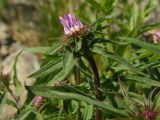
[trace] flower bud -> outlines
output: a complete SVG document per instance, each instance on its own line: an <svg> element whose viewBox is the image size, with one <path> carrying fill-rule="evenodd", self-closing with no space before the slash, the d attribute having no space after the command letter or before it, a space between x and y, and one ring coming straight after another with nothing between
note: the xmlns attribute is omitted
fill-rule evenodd
<svg viewBox="0 0 160 120"><path fill-rule="evenodd" d="M144 110L142 113L142 115L145 119L150 120L156 120L156 119L160 114L160 112L158 111L154 111L154 110L151 106L147 105L145 105Z"/></svg>
<svg viewBox="0 0 160 120"><path fill-rule="evenodd" d="M33 107L37 109L38 109L43 105L44 99L42 96L37 96L33 99L32 103Z"/></svg>
<svg viewBox="0 0 160 120"><path fill-rule="evenodd" d="M160 30L158 30L154 32L152 38L153 36L153 40L156 45L160 39Z"/></svg>

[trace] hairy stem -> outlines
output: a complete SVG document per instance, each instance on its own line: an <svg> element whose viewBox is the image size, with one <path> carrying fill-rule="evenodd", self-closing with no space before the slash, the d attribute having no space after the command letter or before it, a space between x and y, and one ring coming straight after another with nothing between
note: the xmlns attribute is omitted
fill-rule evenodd
<svg viewBox="0 0 160 120"><path fill-rule="evenodd" d="M8 88L8 91L15 101L16 102L16 106L19 110L20 108L20 102L18 98L12 91L8 86L7 90Z"/></svg>
<svg viewBox="0 0 160 120"><path fill-rule="evenodd" d="M102 94L100 90L100 84L99 75L96 63L92 53L89 49L85 48L85 56L91 66L92 69L94 82L95 96L97 100L101 100L102 96ZM98 120L101 120L101 113L99 109L97 107L96 112L96 118L94 119Z"/></svg>
<svg viewBox="0 0 160 120"><path fill-rule="evenodd" d="M80 68L79 64L77 64L75 70L75 80L77 85L81 84L80 83Z"/></svg>

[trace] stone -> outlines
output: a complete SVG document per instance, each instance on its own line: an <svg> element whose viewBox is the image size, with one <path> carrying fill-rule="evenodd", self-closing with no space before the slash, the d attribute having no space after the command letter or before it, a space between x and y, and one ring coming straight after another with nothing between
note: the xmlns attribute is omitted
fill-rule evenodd
<svg viewBox="0 0 160 120"><path fill-rule="evenodd" d="M20 95L20 105L22 106L26 99L27 93L27 92L24 87L24 85L31 85L33 84L35 80L30 78L28 78L28 76L39 68L38 60L37 56L31 53L25 52L25 51L21 53L17 62L17 75L19 79L22 84L23 87L21 92ZM8 56L4 58L0 65L0 71L4 74L12 73L11 72L13 66L13 63L17 54L23 49L26 48L18 43L13 43L15 44L11 45L10 49L9 49L10 51ZM17 111L14 107L7 105L6 104L3 110L0 115L0 120L10 120ZM15 94L15 89L12 85L10 88L12 89ZM9 95L8 98L11 99L13 98ZM7 112L10 111L9 113Z"/></svg>
<svg viewBox="0 0 160 120"><path fill-rule="evenodd" d="M7 25L5 23L1 22L0 23L0 42L1 44L5 44L5 40L6 40L8 36L9 38L9 33L8 35L9 31L9 29Z"/></svg>

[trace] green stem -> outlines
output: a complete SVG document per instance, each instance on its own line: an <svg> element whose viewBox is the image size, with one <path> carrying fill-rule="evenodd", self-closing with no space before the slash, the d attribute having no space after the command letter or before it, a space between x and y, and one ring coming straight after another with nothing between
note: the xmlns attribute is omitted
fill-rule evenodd
<svg viewBox="0 0 160 120"><path fill-rule="evenodd" d="M79 62L78 60L75 70L75 77L76 85L79 85L80 83L80 69ZM76 120L80 120L81 116L80 118L80 105L77 112ZM79 104L80 104L80 103L79 102Z"/></svg>

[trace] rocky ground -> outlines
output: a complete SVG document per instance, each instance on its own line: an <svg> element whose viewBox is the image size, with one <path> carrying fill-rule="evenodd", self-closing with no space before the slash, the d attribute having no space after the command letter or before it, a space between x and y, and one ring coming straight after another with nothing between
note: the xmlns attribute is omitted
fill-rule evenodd
<svg viewBox="0 0 160 120"><path fill-rule="evenodd" d="M0 73L5 74L11 74L12 70L13 62L15 58L15 57L18 53L20 51L26 47L28 47L23 43L26 41L32 41L34 42L29 44L33 45L35 44L34 41L38 39L34 30L32 29L28 29L28 31L22 30L19 29L18 20L17 22L14 18L13 20L10 24L7 19L6 21L4 20L0 21ZM17 68L17 72L19 80L20 80L23 85L23 89L20 94L20 100L21 104L23 104L25 100L27 93L24 88L24 84L31 85L34 81L35 80L31 79L27 77L36 70L38 69L38 59L36 55L29 53L24 51L20 56L18 60ZM0 113L0 120L10 120L12 116L16 113L16 109L14 107L7 105L5 105L5 108ZM24 0L22 0L18 3L20 4L24 4L23 1ZM12 99L9 94L7 98ZM17 1L13 1L15 5L17 4L19 4L15 2ZM32 23L27 23L30 24ZM11 87L13 90L12 86Z"/></svg>
<svg viewBox="0 0 160 120"><path fill-rule="evenodd" d="M35 24L37 21L35 20L39 18L38 17L35 13L35 7L34 9L32 0L3 0L1 1L0 2L0 73L3 74L11 74L12 72L13 63L15 59L15 56L23 49L27 47L34 46L38 45L38 32L37 28ZM38 62L38 58L36 55L23 51L18 60L17 65L17 71L18 77L21 82L23 86L23 89L20 94L20 102L21 106L24 103L27 93L25 89L24 88L24 84L31 85L34 81L34 79L31 79L27 77L36 70L37 70L39 66ZM5 108L0 113L0 120L10 120L16 112L16 110L13 106L5 105ZM12 99L12 98L9 94L7 98ZM10 86L13 91L15 91L13 87L14 86Z"/></svg>
<svg viewBox="0 0 160 120"><path fill-rule="evenodd" d="M9 31L10 31L8 26L5 24L1 22L0 25L0 72L3 74L11 74L13 63L15 57L18 53L19 52L26 47L19 42L15 40ZM30 85L35 81L32 79L28 78L28 76L36 70L38 69L38 60L36 55L29 53L24 51L20 56L17 65L17 69L18 77L22 84L24 85L24 83L28 85ZM16 109L8 105L7 104L1 113L0 118L0 120L9 120L11 116L15 115ZM27 92L26 92L24 88L23 87L23 91L21 92L20 99L22 105L26 97ZM9 96L8 96L9 98L11 97Z"/></svg>

